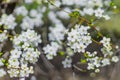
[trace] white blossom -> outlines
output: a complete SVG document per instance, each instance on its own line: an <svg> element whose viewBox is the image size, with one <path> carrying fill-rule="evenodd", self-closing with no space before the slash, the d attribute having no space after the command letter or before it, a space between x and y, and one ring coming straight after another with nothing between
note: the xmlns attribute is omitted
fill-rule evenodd
<svg viewBox="0 0 120 80"><path fill-rule="evenodd" d="M60 50L60 45L55 42L51 42L51 43L47 45L44 47L43 46L44 54L46 54L47 59L51 60L52 58L53 60L53 56L57 56L57 52L59 48Z"/></svg>
<svg viewBox="0 0 120 80"><path fill-rule="evenodd" d="M102 66L105 66L110 65L110 59L106 58L105 58L100 62L102 62Z"/></svg>
<svg viewBox="0 0 120 80"><path fill-rule="evenodd" d="M68 35L67 39L68 41L67 45L71 47L74 51L75 52L85 52L85 48L92 42L91 39L91 37L87 30L90 28L87 26L80 25L76 25L74 30L73 27L70 32L67 33Z"/></svg>
<svg viewBox="0 0 120 80"><path fill-rule="evenodd" d="M28 11L25 6L18 6L20 7L16 7L14 11L15 14L18 15L27 16L28 12Z"/></svg>
<svg viewBox="0 0 120 80"><path fill-rule="evenodd" d="M7 74L5 70L0 68L0 77L2 77L6 75Z"/></svg>
<svg viewBox="0 0 120 80"><path fill-rule="evenodd" d="M99 18L102 17L103 17L104 10L100 8L99 7L96 11L95 9L95 16Z"/></svg>
<svg viewBox="0 0 120 80"><path fill-rule="evenodd" d="M1 34L0 32L0 42L2 42L8 38L7 31L8 30L4 30Z"/></svg>
<svg viewBox="0 0 120 80"><path fill-rule="evenodd" d="M115 56L113 56L112 59L113 62L118 62L119 61L119 57Z"/></svg>
<svg viewBox="0 0 120 80"><path fill-rule="evenodd" d="M65 58L64 62L63 60L62 63L64 68L69 68L73 65L71 65L72 61L71 58Z"/></svg>
<svg viewBox="0 0 120 80"><path fill-rule="evenodd" d="M15 21L15 17L11 14L9 15L3 14L1 17L0 25L4 25L4 28L7 29L12 29L13 30L17 24Z"/></svg>
<svg viewBox="0 0 120 80"><path fill-rule="evenodd" d="M65 30L66 30L64 26L62 25L64 24L56 24L55 27L50 27L49 29L50 31L49 36L49 40L53 41L57 41L64 40Z"/></svg>

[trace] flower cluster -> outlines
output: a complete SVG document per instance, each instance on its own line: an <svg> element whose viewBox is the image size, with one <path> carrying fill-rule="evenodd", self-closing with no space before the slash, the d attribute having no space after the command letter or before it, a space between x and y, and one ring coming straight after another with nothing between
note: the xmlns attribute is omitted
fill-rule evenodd
<svg viewBox="0 0 120 80"><path fill-rule="evenodd" d="M60 45L59 44L55 42L51 42L51 43L47 45L44 47L43 46L44 54L46 54L47 59L51 60L51 58L52 60L54 56L57 56L57 52L60 48Z"/></svg>
<svg viewBox="0 0 120 80"><path fill-rule="evenodd" d="M17 24L15 21L15 17L11 14L9 15L5 14L4 13L1 17L0 25L4 25L4 29L12 29L13 30Z"/></svg>
<svg viewBox="0 0 120 80"><path fill-rule="evenodd" d="M90 30L90 27L88 26L79 25L75 25L75 28L72 28L70 32L67 32L68 36L67 38L68 42L67 45L71 47L74 51L75 52L85 52L85 47L86 49L88 45L92 42L91 37L88 31L89 28Z"/></svg>
<svg viewBox="0 0 120 80"><path fill-rule="evenodd" d="M112 1L110 0L80 0L82 1L77 0L73 0L69 1L70 0L65 0L59 1L61 0L55 0L54 2L56 6L60 7L60 6L64 5L65 6L66 5L68 7L65 7L65 11L68 11L69 12L73 10L73 8L71 7L76 6L74 8L78 7L77 8L78 10L82 16L87 16L85 15L94 16L97 18L105 18L107 20L111 19L110 18L106 13L106 9L104 8L109 7L110 7L110 5ZM61 14L58 15L61 16L59 17L64 16L64 14L67 16L65 13ZM66 18L64 17L62 17L62 18ZM51 9L51 6L50 7Z"/></svg>
<svg viewBox="0 0 120 80"><path fill-rule="evenodd" d="M36 9L32 9L29 11L27 10L25 6L21 6L17 7L14 11L14 15L15 13L17 17L18 16L19 19L19 16L23 16L22 20L22 24L21 22L20 27L24 30L30 29L34 29L34 27L38 27L42 25L43 25L42 16L42 12L41 10L40 12L41 8Z"/></svg>
<svg viewBox="0 0 120 80"><path fill-rule="evenodd" d="M40 44L41 42L40 35L36 35L38 34L34 31L32 30L27 30L26 32L22 32L22 34L18 36L15 36L13 40L14 45L14 49L9 53L11 54L8 61L9 66L8 64L8 70L9 68L8 73L9 73L11 77L26 77L24 76L28 77L30 73L33 73L33 68L31 65L29 68L28 64L30 63L34 63L33 64L38 60L40 53L35 47L37 47L39 42Z"/></svg>
<svg viewBox="0 0 120 80"><path fill-rule="evenodd" d="M88 63L88 65L87 69L90 70L95 70L95 72L101 71L99 69L99 67L103 67L111 64L111 62L118 62L119 60L119 58L118 57L113 55L112 46L111 48L110 42L110 38L102 37L104 38L100 41L103 45L103 49L102 47L101 51L103 55L103 56L98 55L97 51L92 52L94 53L87 52L84 54L88 56L85 56L88 58L86 59Z"/></svg>
<svg viewBox="0 0 120 80"><path fill-rule="evenodd" d="M50 31L49 36L49 40L54 41L59 41L64 40L65 31L66 31L65 27L61 24L56 24L56 26L54 27L50 27L49 29Z"/></svg>

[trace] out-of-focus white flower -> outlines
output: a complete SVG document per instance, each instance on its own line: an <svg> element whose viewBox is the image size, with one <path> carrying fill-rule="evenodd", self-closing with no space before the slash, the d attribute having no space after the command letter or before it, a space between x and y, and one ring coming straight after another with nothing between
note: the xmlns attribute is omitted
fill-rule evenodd
<svg viewBox="0 0 120 80"><path fill-rule="evenodd" d="M100 8L99 8L95 10L95 16L99 18L103 17L104 10Z"/></svg>
<svg viewBox="0 0 120 80"><path fill-rule="evenodd" d="M30 80L37 80L35 76L32 76Z"/></svg>
<svg viewBox="0 0 120 80"><path fill-rule="evenodd" d="M18 6L20 7L16 7L14 11L16 15L18 15L27 16L28 12L28 11L25 6Z"/></svg>
<svg viewBox="0 0 120 80"><path fill-rule="evenodd" d="M49 40L53 41L57 41L64 40L65 30L66 30L64 26L62 25L64 24L59 24L61 23L57 24L56 23L55 27L50 27L49 29L50 31L49 36Z"/></svg>
<svg viewBox="0 0 120 80"><path fill-rule="evenodd" d="M19 73L19 70L17 69L11 69L7 71L9 73L10 77L18 77Z"/></svg>
<svg viewBox="0 0 120 80"><path fill-rule="evenodd" d="M94 13L94 12L93 8L84 8L83 11L85 14L92 16Z"/></svg>
<svg viewBox="0 0 120 80"><path fill-rule="evenodd" d="M71 58L65 58L64 62L63 60L62 63L64 68L70 68L72 65L71 66L72 60Z"/></svg>
<svg viewBox="0 0 120 80"><path fill-rule="evenodd" d="M95 69L95 72L98 73L100 72L100 69Z"/></svg>
<svg viewBox="0 0 120 80"><path fill-rule="evenodd" d="M94 65L92 63L88 63L87 69L89 70L94 69Z"/></svg>
<svg viewBox="0 0 120 80"><path fill-rule="evenodd" d="M118 62L119 61L119 57L115 56L113 56L112 59L113 62Z"/></svg>
<svg viewBox="0 0 120 80"><path fill-rule="evenodd" d="M3 14L1 17L0 25L4 25L4 28L7 29L12 29L13 30L17 24L15 21L15 17L11 14L9 15Z"/></svg>
<svg viewBox="0 0 120 80"><path fill-rule="evenodd" d="M50 46L49 43L47 46L43 47L44 53L45 54L46 54L47 59L51 60L52 59L54 58L52 57L57 55L58 48L59 49L60 49L60 45L59 45L55 42L51 42Z"/></svg>
<svg viewBox="0 0 120 80"><path fill-rule="evenodd" d="M7 30L5 30L1 33L0 34L0 42L2 42L8 38L7 34Z"/></svg>
<svg viewBox="0 0 120 80"><path fill-rule="evenodd" d="M33 3L33 0L24 0L25 3L29 4Z"/></svg>
<svg viewBox="0 0 120 80"><path fill-rule="evenodd" d="M105 66L110 65L110 59L106 58L105 58L100 62L102 62L102 66Z"/></svg>
<svg viewBox="0 0 120 80"><path fill-rule="evenodd" d="M57 14L60 18L65 19L69 19L70 18L68 13L67 13L63 11L71 12L70 8L67 7L62 10L60 11L57 11L56 15Z"/></svg>
<svg viewBox="0 0 120 80"><path fill-rule="evenodd" d="M6 75L6 71L4 69L0 69L0 77L4 77L2 76Z"/></svg>
<svg viewBox="0 0 120 80"><path fill-rule="evenodd" d="M67 5L73 5L74 4L74 0L69 0L71 1L67 0L62 0L62 4Z"/></svg>
<svg viewBox="0 0 120 80"><path fill-rule="evenodd" d="M33 9L30 11L30 16L32 17L36 17L38 14L37 10Z"/></svg>
<svg viewBox="0 0 120 80"><path fill-rule="evenodd" d="M105 20L110 20L110 16L106 15L103 15L103 18L105 18Z"/></svg>

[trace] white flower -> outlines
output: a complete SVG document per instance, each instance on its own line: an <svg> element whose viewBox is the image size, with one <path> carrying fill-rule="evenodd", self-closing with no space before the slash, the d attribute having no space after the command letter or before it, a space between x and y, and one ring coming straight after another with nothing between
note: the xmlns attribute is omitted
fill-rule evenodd
<svg viewBox="0 0 120 80"><path fill-rule="evenodd" d="M25 3L30 4L34 1L32 0L24 0Z"/></svg>
<svg viewBox="0 0 120 80"><path fill-rule="evenodd" d="M66 30L62 23L60 24L61 23L57 24L56 23L55 27L50 27L49 29L50 31L49 36L49 40L53 41L57 41L64 40L65 30Z"/></svg>
<svg viewBox="0 0 120 80"><path fill-rule="evenodd" d="M110 18L111 17L107 15L103 15L103 18L105 18L105 20L109 20Z"/></svg>
<svg viewBox="0 0 120 80"><path fill-rule="evenodd" d="M1 33L0 34L0 42L2 42L8 38L7 33L7 31L5 30Z"/></svg>
<svg viewBox="0 0 120 80"><path fill-rule="evenodd" d="M67 48L66 51L67 51L67 55L70 56L74 55L74 53L72 49L71 48Z"/></svg>
<svg viewBox="0 0 120 80"><path fill-rule="evenodd" d="M53 55L51 54L47 54L46 57L48 60L52 60L53 59Z"/></svg>
<svg viewBox="0 0 120 80"><path fill-rule="evenodd" d="M34 28L34 24L31 18L27 16L25 16L22 21L21 25L20 25L23 30L29 29L33 29Z"/></svg>
<svg viewBox="0 0 120 80"><path fill-rule="evenodd" d="M33 9L30 11L30 16L32 17L36 17L38 14L37 10Z"/></svg>
<svg viewBox="0 0 120 80"><path fill-rule="evenodd" d="M113 56L112 59L113 62L118 62L119 60L120 59L116 56Z"/></svg>
<svg viewBox="0 0 120 80"><path fill-rule="evenodd" d="M30 80L37 80L35 76L32 76Z"/></svg>
<svg viewBox="0 0 120 80"><path fill-rule="evenodd" d="M17 24L15 21L15 17L11 14L9 15L3 14L1 17L0 25L4 25L4 28L7 29L12 29L13 30Z"/></svg>
<svg viewBox="0 0 120 80"><path fill-rule="evenodd" d="M86 46L84 44L80 43L78 47L77 45L78 51L79 52L85 52L85 50ZM74 45L73 49L75 47Z"/></svg>
<svg viewBox="0 0 120 80"><path fill-rule="evenodd" d="M89 70L94 69L94 65L92 63L88 63L87 69Z"/></svg>
<svg viewBox="0 0 120 80"><path fill-rule="evenodd" d="M51 22L52 20L52 23L57 24L62 22L57 18L57 17L55 13L56 12L50 11L48 14L48 18L49 18Z"/></svg>
<svg viewBox="0 0 120 80"><path fill-rule="evenodd" d="M10 52L11 54L11 58L19 58L22 53L20 50L16 49L15 49Z"/></svg>
<svg viewBox="0 0 120 80"><path fill-rule="evenodd" d="M71 12L70 8L67 7L67 8L64 8L63 10L60 11L57 11L57 13L56 13L60 18L62 18L62 19L69 19L70 17L69 16L68 13L64 12L64 11ZM63 11L63 10L65 10Z"/></svg>
<svg viewBox="0 0 120 80"><path fill-rule="evenodd" d="M100 67L101 66L100 61L98 57L94 57L93 60L94 60L93 64L97 67Z"/></svg>
<svg viewBox="0 0 120 80"><path fill-rule="evenodd" d="M102 62L102 66L105 66L110 65L110 60L108 58L104 58L101 62Z"/></svg>
<svg viewBox="0 0 120 80"><path fill-rule="evenodd" d="M12 79L12 77L20 77L18 76L19 74L19 70L17 69L11 69L7 71Z"/></svg>
<svg viewBox="0 0 120 80"><path fill-rule="evenodd" d="M12 68L10 67L15 68L19 68L19 64L20 64L17 58L11 58L8 60L9 66L8 64L8 68Z"/></svg>
<svg viewBox="0 0 120 80"><path fill-rule="evenodd" d="M104 10L100 8L99 8L95 10L95 16L99 18L103 17Z"/></svg>
<svg viewBox="0 0 120 80"><path fill-rule="evenodd" d="M47 46L43 47L44 53L45 54L46 54L47 59L53 59L53 56L56 56L57 54L58 49L60 49L60 45L59 45L55 42L51 42L50 46L49 43Z"/></svg>
<svg viewBox="0 0 120 80"><path fill-rule="evenodd" d="M16 7L14 11L16 15L18 15L27 16L28 12L28 11L25 6L18 6L20 7Z"/></svg>
<svg viewBox="0 0 120 80"><path fill-rule="evenodd" d="M33 67L31 65L29 68L26 64L22 64L21 67L20 73L20 77L29 77L29 74L32 73L33 73Z"/></svg>
<svg viewBox="0 0 120 80"><path fill-rule="evenodd" d="M28 48L22 55L23 58L31 63L33 63L37 62L38 57L39 59L40 52L36 49L35 51L34 48Z"/></svg>
<svg viewBox="0 0 120 80"><path fill-rule="evenodd" d="M94 14L94 12L93 8L84 8L83 11L85 14L90 15L90 16Z"/></svg>
<svg viewBox="0 0 120 80"><path fill-rule="evenodd" d="M70 0L62 0L62 4L69 5L73 5L74 4L74 0L68 1Z"/></svg>
<svg viewBox="0 0 120 80"><path fill-rule="evenodd" d="M37 47L35 46L38 46L38 43L41 43L41 35L39 35L33 30L27 30L26 32L22 32L22 34L17 37L16 38L15 36L13 41L15 45L24 47L29 44L29 45ZM25 46L21 46L24 45L25 44ZM22 43L22 44L21 45L21 43Z"/></svg>
<svg viewBox="0 0 120 80"><path fill-rule="evenodd" d="M94 6L102 7L103 5L103 0L88 0L87 3L87 7L96 7Z"/></svg>
<svg viewBox="0 0 120 80"><path fill-rule="evenodd" d="M111 43L110 42L110 38L103 37L103 39L99 42L103 43L103 45Z"/></svg>
<svg viewBox="0 0 120 80"><path fill-rule="evenodd" d="M2 76L6 75L6 71L4 69L0 69L0 77L4 77Z"/></svg>
<svg viewBox="0 0 120 80"><path fill-rule="evenodd" d="M74 51L75 52L85 52L85 48L91 43L92 43L91 37L87 30L89 29L89 26L77 25L76 24L74 29L72 28L70 32L67 32L68 36L67 38L68 42L67 45L71 47Z"/></svg>
<svg viewBox="0 0 120 80"><path fill-rule="evenodd" d="M71 58L65 58L64 62L63 60L62 63L64 68L70 68L72 65L71 66L72 60Z"/></svg>
<svg viewBox="0 0 120 80"><path fill-rule="evenodd" d="M95 71L96 73L100 72L100 69L95 69Z"/></svg>

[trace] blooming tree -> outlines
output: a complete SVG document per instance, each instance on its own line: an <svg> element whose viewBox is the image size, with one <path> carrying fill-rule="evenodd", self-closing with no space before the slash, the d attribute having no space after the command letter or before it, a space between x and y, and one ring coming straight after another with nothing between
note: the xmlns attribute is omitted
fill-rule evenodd
<svg viewBox="0 0 120 80"><path fill-rule="evenodd" d="M5 7L1 9L0 26L0 77L4 77L2 76L9 74L10 78L16 77L21 79L25 77L29 77L29 75L34 73L34 65L40 60L39 56L43 55L45 59L49 61L53 60L56 56L60 56L64 59L62 60L64 61L58 62L62 64L64 68L68 68L72 67L76 68L75 64L72 60L74 55L78 54L80 57L77 63L83 64L87 65L85 69L81 69L81 71L88 71L97 73L100 72L100 68L103 67L107 66L115 62L115 63L119 61L118 55L117 57L115 53L117 51L118 47L113 47L116 45L112 44L111 38L104 36L96 27L96 23L95 25L96 20L109 20L111 19L110 15L112 15L117 8L112 1L113 0L15 0L4 0L0 3L6 6L10 3L14 2L18 3L11 12L7 12L6 7ZM86 48L90 48L92 49L91 45L93 45L95 44L101 48L95 49L97 50L92 50L92 51ZM8 49L4 50L4 45L9 45L11 46L9 50ZM98 35L94 38L92 33L93 33L94 31L94 35ZM9 41L9 44L5 44L8 43Z"/></svg>

